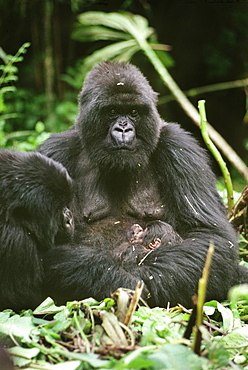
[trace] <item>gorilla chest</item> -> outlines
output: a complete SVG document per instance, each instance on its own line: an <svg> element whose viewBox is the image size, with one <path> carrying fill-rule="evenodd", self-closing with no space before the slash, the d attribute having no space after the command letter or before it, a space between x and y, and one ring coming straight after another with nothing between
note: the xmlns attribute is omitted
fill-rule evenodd
<svg viewBox="0 0 248 370"><path fill-rule="evenodd" d="M134 219L139 221L144 220L144 221L163 218L164 212L164 205L162 201L157 183L152 175L147 174L146 176L139 176L131 180L122 176L120 177L110 178L108 182L92 188L88 188L88 194L85 194L82 206L84 219L93 222L99 220L108 218L125 219L125 217Z"/></svg>
<svg viewBox="0 0 248 370"><path fill-rule="evenodd" d="M144 181L144 179L134 181L132 184L125 200L123 203L124 208L124 212L139 219L149 220L150 219L159 219L163 217L164 211L164 206L161 199L158 187L156 183L152 177L147 177Z"/></svg>
<svg viewBox="0 0 248 370"><path fill-rule="evenodd" d="M164 219L164 206L162 202L157 184L152 177L144 179L137 179L128 183L123 178L123 181L113 181L107 189L103 187L96 189L92 188L88 196L84 198L83 207L83 214L84 222L83 233L86 242L92 243L92 241L99 243L109 249L113 249L117 246L126 241L127 236L127 232L133 224L138 223L144 228L149 220Z"/></svg>

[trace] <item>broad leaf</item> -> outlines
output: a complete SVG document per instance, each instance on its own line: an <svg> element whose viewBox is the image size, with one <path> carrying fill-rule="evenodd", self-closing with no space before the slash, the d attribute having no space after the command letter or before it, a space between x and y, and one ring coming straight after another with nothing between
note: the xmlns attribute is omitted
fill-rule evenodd
<svg viewBox="0 0 248 370"><path fill-rule="evenodd" d="M88 42L99 40L129 40L131 35L124 32L122 32L114 31L108 28L99 26L92 26L82 27L80 24L72 33L72 38L75 39L79 41Z"/></svg>
<svg viewBox="0 0 248 370"><path fill-rule="evenodd" d="M140 50L138 46L135 41L136 40L127 40L129 41L124 41L112 44L101 49L96 51L92 54L89 57L85 58L82 68L82 74L85 76L88 71L97 64L101 63L100 62L115 58L116 57L120 55L122 55L122 53L129 52L129 56L134 54L135 53Z"/></svg>
<svg viewBox="0 0 248 370"><path fill-rule="evenodd" d="M136 38L137 37L143 39L147 39L154 31L152 28L148 27L148 23L146 19L139 15L135 15L128 13L118 13L112 12L114 13L94 12L86 12L78 16L79 21L83 26L101 25L115 29L120 30L129 34Z"/></svg>

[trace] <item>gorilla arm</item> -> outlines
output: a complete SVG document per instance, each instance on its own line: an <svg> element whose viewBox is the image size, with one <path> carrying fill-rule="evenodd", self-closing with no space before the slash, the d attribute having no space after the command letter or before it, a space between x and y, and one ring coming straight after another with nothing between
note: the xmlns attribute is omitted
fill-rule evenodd
<svg viewBox="0 0 248 370"><path fill-rule="evenodd" d="M117 289L121 287L129 288L134 290L140 278L132 275L130 272L126 271L122 268L120 259L114 256L111 252L102 250L102 248L83 246L70 247L66 246L62 246L51 249L44 258L44 266L46 273L46 277L44 287L47 294L60 304L64 303L69 300L81 300L90 297L100 300L106 298Z"/></svg>

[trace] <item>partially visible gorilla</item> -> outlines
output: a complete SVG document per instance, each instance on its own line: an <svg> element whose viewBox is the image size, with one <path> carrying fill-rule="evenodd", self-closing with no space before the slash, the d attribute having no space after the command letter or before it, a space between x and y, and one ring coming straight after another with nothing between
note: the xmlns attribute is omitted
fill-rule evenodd
<svg viewBox="0 0 248 370"><path fill-rule="evenodd" d="M72 236L74 229L73 219L70 210L65 206L71 201L72 187L72 181L64 167L60 164L38 153L24 153L5 150L0 150L0 157L0 274L0 309L11 308L18 310L25 308L35 308L46 295L42 287L44 276L42 261L43 255L59 241L68 242Z"/></svg>
<svg viewBox="0 0 248 370"><path fill-rule="evenodd" d="M75 182L74 198L69 206L75 217L75 234L74 243L50 249L44 259L46 275L45 285L49 288L48 293L60 303L66 300L81 299L91 296L101 300L119 287L134 288L139 280L144 281L149 297L148 304L162 306L180 304L191 306L193 296L197 291L198 281L201 275L210 242L214 243L215 249L207 292L207 299L225 299L228 289L233 285L248 280L246 271L238 267L236 234L226 218L226 213L215 187L215 178L209 166L206 153L191 135L183 130L178 124L166 123L160 118L156 106L157 96L146 79L136 67L127 63L106 62L96 67L88 74L79 97L79 112L75 125L67 131L53 135L40 147L39 151L64 165ZM161 245L153 250L144 260L142 264L138 263L144 254L144 248L133 248L133 254L127 253L124 259L116 252L127 240L126 235L135 223L147 230L145 238L148 245L155 237L161 239ZM163 228L160 221L169 224L180 238L176 244L163 240Z"/></svg>
<svg viewBox="0 0 248 370"><path fill-rule="evenodd" d="M198 280L201 276L210 242L214 243L215 251L212 263L206 299L225 300L229 287L248 280L248 272L238 266L236 234L226 217L226 213L215 187L215 178L208 163L207 154L190 134L186 132L177 124L164 122L160 117L156 107L157 96L146 79L136 67L127 63L106 62L96 67L88 74L79 97L79 112L75 125L67 131L51 135L37 151L59 163L51 162L47 164L44 158L30 154L30 161L16 155L8 169L7 162L0 165L5 169L6 175L0 174L2 195L6 187L6 194L0 202L4 204L3 213L7 225L1 236L2 252L5 256L4 269L0 272L6 305L16 305L19 294L26 296L19 302L26 302L33 306L39 298L35 293L35 285L40 285L43 280L45 294L52 296L59 305L67 300L82 299L92 296L100 301L120 287L134 289L138 281L143 281L145 285L144 293L150 305L168 306L180 303L188 307L192 305L192 297L197 291ZM56 236L58 229L58 217L65 206L71 208L75 221L75 231L72 242ZM70 181L63 164L74 181L72 202L61 195L69 193ZM22 274L24 267L16 262L16 258L25 262L30 276ZM23 184L18 186L19 173L24 171ZM26 197L25 180L28 184L33 180ZM19 231L21 243L14 241ZM6 287L9 283L11 292L7 295ZM12 278L16 270L16 282ZM43 265L39 262L42 254ZM40 164L33 161L39 158ZM148 248L150 253L143 255Z"/></svg>

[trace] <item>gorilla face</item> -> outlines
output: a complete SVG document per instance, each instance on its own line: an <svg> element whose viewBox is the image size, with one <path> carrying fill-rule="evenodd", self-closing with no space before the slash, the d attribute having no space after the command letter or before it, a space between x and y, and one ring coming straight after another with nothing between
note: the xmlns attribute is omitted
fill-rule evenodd
<svg viewBox="0 0 248 370"><path fill-rule="evenodd" d="M118 150L134 150L137 142L136 138L135 123L139 115L138 111L134 107L130 112L126 111L121 112L122 108L120 107L111 107L108 112L109 116L109 120L111 123L108 133L106 143L106 148L111 147Z"/></svg>
<svg viewBox="0 0 248 370"><path fill-rule="evenodd" d="M151 154L157 145L161 126L161 120L158 114L155 106L156 100L156 95L145 78L137 68L131 65L124 63L117 64L109 62L103 63L91 71L87 77L82 91L79 96L79 112L77 120L77 125L83 145L86 149L93 163L107 169L119 168L118 170L137 168L137 165L147 165Z"/></svg>

